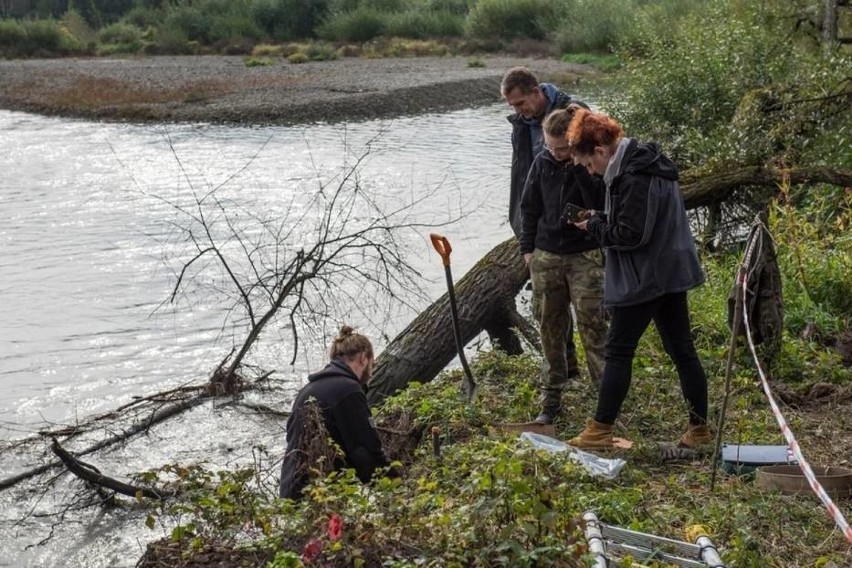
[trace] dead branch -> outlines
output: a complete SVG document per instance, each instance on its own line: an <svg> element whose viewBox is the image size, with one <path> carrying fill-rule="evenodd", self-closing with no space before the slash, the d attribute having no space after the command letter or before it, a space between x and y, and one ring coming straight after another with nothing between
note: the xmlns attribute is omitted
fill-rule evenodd
<svg viewBox="0 0 852 568"><path fill-rule="evenodd" d="M146 431L156 424L201 404L211 396L207 394L200 394L186 400L173 404L168 405L153 413L148 417L133 424L129 429L100 441L76 453L79 456L86 455L126 440L139 433ZM55 460L0 481L0 491L13 486L20 482L46 472L63 464L62 460Z"/></svg>
<svg viewBox="0 0 852 568"><path fill-rule="evenodd" d="M170 495L165 492L132 485L104 475L94 466L80 460L71 454L60 445L58 441L54 438L51 445L51 449L54 453L68 469L72 473L79 478L87 482L133 498L140 496L161 500Z"/></svg>

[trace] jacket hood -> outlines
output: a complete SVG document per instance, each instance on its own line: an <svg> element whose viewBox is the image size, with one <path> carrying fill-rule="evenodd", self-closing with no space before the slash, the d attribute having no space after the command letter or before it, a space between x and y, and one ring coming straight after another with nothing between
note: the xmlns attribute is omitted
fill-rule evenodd
<svg viewBox="0 0 852 568"><path fill-rule="evenodd" d="M676 181L678 177L678 171L676 165L667 157L663 154L660 145L655 142L645 143L633 140L630 144L625 153L618 175L625 173L642 173Z"/></svg>
<svg viewBox="0 0 852 568"><path fill-rule="evenodd" d="M333 377L339 377L342 375L355 381L359 382L358 378L345 362L340 358L335 358L322 370L308 376L308 381L311 382Z"/></svg>

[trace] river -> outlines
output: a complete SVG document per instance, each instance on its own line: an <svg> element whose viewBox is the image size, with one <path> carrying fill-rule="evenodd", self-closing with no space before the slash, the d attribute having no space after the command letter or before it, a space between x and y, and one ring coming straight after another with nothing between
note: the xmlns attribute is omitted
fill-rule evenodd
<svg viewBox="0 0 852 568"><path fill-rule="evenodd" d="M333 180L353 159L369 151L358 172L366 190L386 197L387 206L429 196L412 207L409 217L427 224L405 233L400 242L422 290L382 316L351 322L373 338L379 351L422 308L446 291L443 269L427 238L431 227L465 216L437 230L451 239L453 271L458 280L484 253L512 234L506 220L510 152L510 129L504 104L456 112L341 125L240 127L199 124L165 125L105 124L0 111L0 382L0 446L45 428L75 423L125 404L136 396L203 381L246 330L229 317L230 304L211 297L186 297L174 304L165 303L175 285L175 233L181 222L175 203L219 185L230 203L250 211L287 214L282 205L321 181ZM71 497L79 485L65 475L45 490L49 475L0 493L0 566L133 566L147 542L165 534L144 528L142 513L81 508ZM272 460L282 453L284 424L221 404L199 407L121 446L86 456L108 475L119 477L172 462L208 462L225 468L252 460L252 445L265 444ZM273 389L263 395L263 402L284 410L306 374L324 362L327 337L339 323L337 313L307 334L291 366L293 346L285 329L269 328L248 362L274 373ZM0 479L23 471L48 454L47 443L1 454Z"/></svg>

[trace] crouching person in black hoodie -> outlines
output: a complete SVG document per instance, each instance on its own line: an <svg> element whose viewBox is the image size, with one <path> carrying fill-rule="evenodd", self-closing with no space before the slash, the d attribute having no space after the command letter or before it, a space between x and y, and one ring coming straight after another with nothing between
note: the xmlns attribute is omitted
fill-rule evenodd
<svg viewBox="0 0 852 568"><path fill-rule="evenodd" d="M371 378L374 361L373 349L369 338L354 332L350 326L343 326L338 337L333 340L330 350L330 362L325 369L309 376L307 385L302 388L295 399L287 425L287 448L282 467L280 497L299 499L310 478L311 468L319 465L317 453L328 455L316 449L328 446L325 442L329 436L343 452L343 456L331 454L331 465L334 469L353 468L361 481L365 483L370 481L376 469L390 465L380 440L370 420L370 411L365 394L365 389Z"/></svg>

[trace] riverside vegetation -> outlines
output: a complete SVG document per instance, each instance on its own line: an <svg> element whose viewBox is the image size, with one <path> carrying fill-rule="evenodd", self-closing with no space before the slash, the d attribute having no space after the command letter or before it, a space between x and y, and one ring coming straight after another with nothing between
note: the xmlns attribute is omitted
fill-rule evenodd
<svg viewBox="0 0 852 568"><path fill-rule="evenodd" d="M253 65L272 53L298 63L304 58L318 60L351 55L381 56L434 55L495 51L508 48L517 53L609 52L614 44L638 44L644 35L667 36L685 16L704 4L697 0L623 0L603 4L584 0L190 0L163 2L156 0L59 0L50 2L5 2L0 7L0 56L17 57L77 55L152 54L254 54Z"/></svg>
<svg viewBox="0 0 852 568"><path fill-rule="evenodd" d="M747 479L722 475L713 493L709 489L710 455L701 455L688 462L662 462L656 444L676 440L684 426L677 380L656 334L647 334L639 348L633 385L621 421L635 447L618 455L629 463L614 481L591 477L566 455L541 452L511 437L489 437L489 423L527 421L537 407L534 383L540 364L537 356L508 357L495 350L480 353L472 368L481 389L475 404L468 406L460 395L461 372L452 370L429 384L410 387L378 408L377 421L396 458L405 463L403 479L381 479L364 489L350 471L318 479L302 503L274 499L277 457L262 455L256 466L237 471L215 471L196 466L171 465L140 475L140 479L181 488L183 497L151 511L147 521L154 530L165 530L169 537L151 546L145 566L154 566L155 560L217 557L269 566L331 565L441 566L492 565L521 566L582 566L586 550L578 520L583 511L592 510L609 523L682 540L688 525L700 524L708 528L730 566L843 566L850 549L816 498L762 491ZM773 369L774 387L784 402L783 411L812 465L837 465L852 449L852 370L827 343L799 337L803 322L819 321L826 333L846 327L852 295L852 241L849 237L852 199L842 191L807 191L808 195L785 193L770 205L770 227L777 239L788 315L782 351ZM704 256L709 282L690 297L698 350L711 378L710 396L716 413L721 399L728 335L724 307L740 252ZM736 357L732 397L722 440L731 443L784 444L782 436L757 381L751 357L743 346ZM567 437L594 408L595 392L585 387L567 392L565 419L557 423L557 437ZM428 433L437 426L445 444L437 458ZM403 432L422 442L408 445Z"/></svg>
<svg viewBox="0 0 852 568"><path fill-rule="evenodd" d="M729 566L803 567L843 566L850 548L816 499L760 490L750 479L723 475L710 492L711 456L703 453L687 461L663 462L657 444L674 441L681 434L685 412L676 377L655 332L642 338L635 365L636 375L620 421L635 447L617 454L629 463L613 481L591 476L565 455L539 451L511 436L494 436L490 423L530 421L536 408L539 356L510 357L494 350L480 352L472 367L481 391L472 406L460 395L461 371L449 371L426 385L415 384L385 402L376 412L377 425L393 457L405 464L404 478L378 480L364 488L351 471L320 476L301 503L275 499L279 459L256 447L257 463L237 471L218 471L196 465L171 464L139 475L138 481L176 489L180 497L151 508L146 523L166 538L151 544L140 566L157 566L159 561L198 566L225 559L228 563L274 567L313 565L368 566L585 566L587 549L581 533L580 514L591 509L608 523L682 540L686 527L699 523L709 530ZM769 204L770 228L777 239L787 313L783 347L773 367L773 388L808 460L814 465L846 465L852 446L852 368L832 346L849 324L852 262L852 198L842 189L785 190ZM724 307L742 251L703 255L709 282L690 296L697 348L710 377L711 423L717 422L729 336ZM760 386L751 355L742 345L735 360L732 396L722 439L727 443L783 445L784 441ZM567 391L564 418L556 424L558 437L565 439L594 408L595 392L586 386ZM801 335L806 325L817 323L821 334L804 339ZM430 436L434 428L443 443L437 456Z"/></svg>
<svg viewBox="0 0 852 568"><path fill-rule="evenodd" d="M852 396L849 346L852 308L852 197L846 181L852 166L852 62L846 51L823 43L814 23L821 3L815 0L720 0L711 3L626 0L619 2L508 0L406 2L383 0L304 3L293 1L138 3L110 13L95 0L57 11L55 20L0 22L0 49L7 55L138 52L200 52L238 48L248 53L260 44L312 38L333 57L347 49L363 52L399 36L449 46L443 36L457 39L456 47L542 40L555 51L611 51L621 67L602 88L602 105L640 139L658 139L683 169L722 172L748 166L789 171L802 166L840 171L839 184L736 186L696 214L706 246L702 258L708 282L689 296L697 348L710 378L711 411L718 414L729 339L725 304L741 254L737 242L756 211L766 211L776 242L784 285L785 325L782 348L772 368L772 382L788 421L811 464L848 466L852 448ZM137 475L137 484L169 485L176 497L159 504L141 500L149 527L164 538L151 545L139 566L224 564L280 567L305 565L402 566L583 566L586 551L578 518L591 509L605 522L681 540L686 526L704 524L730 566L844 566L852 551L817 500L762 491L747 479L723 476L712 493L708 489L712 465L707 454L686 462L662 462L656 444L676 440L683 428L677 380L655 333L644 335L635 362L634 383L620 419L634 447L620 454L629 463L613 481L591 477L563 454L542 453L511 438L490 436L488 424L529 420L536 407L537 355L510 357L491 350L480 352L472 367L482 392L471 406L459 396L460 372L447 372L429 384L411 386L376 409L377 421L394 458L404 462L405 476L362 487L349 471L319 477L302 503L276 499L277 459L257 447L257 464L235 471L216 470L193 464L171 464ZM760 386L750 354L741 346L734 363L733 392L722 439L730 443L784 443ZM567 392L565 418L556 424L558 437L565 439L594 408L595 392L583 387ZM390 24L425 15L459 27L430 28L422 22L411 28L429 34L399 33ZM300 19L281 16L293 6L322 8ZM128 32L125 40L100 39L111 28ZM444 445L436 456L430 436L433 426ZM371 37L348 37L349 30L373 29ZM81 44L74 25L94 33ZM255 57L277 57L282 54L269 48ZM850 516L847 499L839 505Z"/></svg>
<svg viewBox="0 0 852 568"><path fill-rule="evenodd" d="M482 391L473 406L465 405L459 393L461 373L450 371L429 384L409 387L377 409L377 420L396 458L405 463L406 476L361 487L349 472L320 478L301 504L274 499L275 470L266 462L236 473L170 466L144 474L150 481L168 480L186 488L185 498L152 511L147 522L167 535L151 547L143 562L218 554L274 567L313 564L368 566L583 566L587 553L578 518L591 509L608 523L682 540L688 525L705 525L730 566L844 566L852 550L818 501L810 496L791 496L760 490L749 479L724 475L711 493L711 457L703 454L688 462L662 462L657 443L676 440L684 426L676 376L655 333L644 336L636 358L634 382L621 421L634 447L620 454L629 463L613 481L591 477L563 454L543 453L512 438L489 436L488 424L529 420L537 406L535 384L541 364L537 355L510 357L493 350L480 353L472 368ZM830 167L847 172L852 165L849 56L838 50L826 50L817 39L795 27L783 2L718 2L664 38L650 37L638 51L620 53L625 66L606 88L615 95L603 105L622 120L631 135L660 139L682 167L721 171L749 165ZM698 351L710 377L711 424L718 419L729 339L726 317L727 298L742 253L737 241L757 210L766 212L775 238L783 281L786 319L781 350L771 369L772 384L786 418L812 465L849 465L852 443L852 373L849 348L852 307L852 193L842 185L793 186L784 181L768 189L737 187L695 218L710 229L703 260L708 282L689 296ZM785 443L759 384L752 356L741 344L734 360L732 396L722 437L729 444L779 444ZM565 418L556 424L557 436L565 439L593 409L596 393L584 387L567 392ZM434 427L445 442L438 457L429 438ZM848 499L839 502L848 515Z"/></svg>

